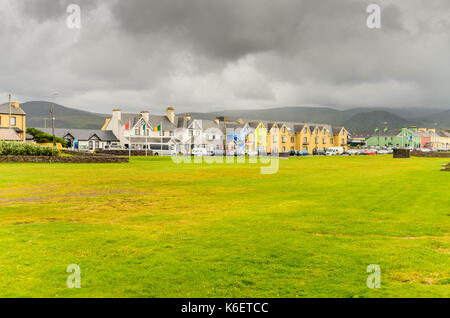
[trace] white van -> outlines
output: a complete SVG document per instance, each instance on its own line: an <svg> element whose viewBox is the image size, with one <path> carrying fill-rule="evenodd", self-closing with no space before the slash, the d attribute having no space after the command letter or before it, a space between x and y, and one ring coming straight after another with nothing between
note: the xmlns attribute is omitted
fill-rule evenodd
<svg viewBox="0 0 450 318"><path fill-rule="evenodd" d="M207 156L208 154L208 153L207 149L203 148L195 148L193 149L192 150L192 155L197 156Z"/></svg>
<svg viewBox="0 0 450 318"><path fill-rule="evenodd" d="M342 147L331 147L326 150L326 155L329 156L342 155L344 152L344 148Z"/></svg>

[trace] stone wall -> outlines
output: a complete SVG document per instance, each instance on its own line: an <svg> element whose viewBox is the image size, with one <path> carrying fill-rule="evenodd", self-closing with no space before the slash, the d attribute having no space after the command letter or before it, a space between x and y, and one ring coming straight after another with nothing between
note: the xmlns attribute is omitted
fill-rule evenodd
<svg viewBox="0 0 450 318"><path fill-rule="evenodd" d="M412 156L421 157L425 157L442 158L450 158L450 153L446 152L426 152L414 151L410 153Z"/></svg>
<svg viewBox="0 0 450 318"><path fill-rule="evenodd" d="M410 158L410 150L408 149L394 149L393 156L393 158L401 158L399 159L406 158Z"/></svg>
<svg viewBox="0 0 450 318"><path fill-rule="evenodd" d="M129 159L125 157L101 156L38 156L0 156L0 163L125 163L129 162Z"/></svg>
<svg viewBox="0 0 450 318"><path fill-rule="evenodd" d="M101 154L119 156L129 156L129 150L110 150L102 149L97 153ZM144 150L131 150L131 156L146 156L146 151ZM152 150L148 150L147 155L149 156L153 156L153 152Z"/></svg>

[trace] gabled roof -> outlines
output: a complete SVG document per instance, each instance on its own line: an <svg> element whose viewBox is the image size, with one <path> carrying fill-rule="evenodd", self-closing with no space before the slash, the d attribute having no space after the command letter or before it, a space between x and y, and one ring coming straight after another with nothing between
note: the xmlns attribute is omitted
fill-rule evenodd
<svg viewBox="0 0 450 318"><path fill-rule="evenodd" d="M176 130L178 122L179 117L177 115L175 118L174 123L176 124L171 123L169 119L164 115L149 115L149 117L148 124L152 127L156 127L160 125L162 125L162 130ZM132 127L142 118L142 114L121 113L121 121L123 125L130 123Z"/></svg>
<svg viewBox="0 0 450 318"><path fill-rule="evenodd" d="M344 127L332 127L332 131L333 135L338 135Z"/></svg>
<svg viewBox="0 0 450 318"><path fill-rule="evenodd" d="M119 141L112 131L106 130L99 130L79 129L75 129L59 128L55 130L55 136L62 138L66 137L68 135L72 136L75 139L84 141L85 140L90 140L93 136L97 136L99 140L104 141L108 141L117 142ZM37 128L35 129L40 130L52 136L52 128Z"/></svg>
<svg viewBox="0 0 450 318"><path fill-rule="evenodd" d="M15 107L11 105L11 114L14 115L25 115L26 113L20 108ZM9 116L9 103L5 103L0 105L0 113L3 114L8 114Z"/></svg>

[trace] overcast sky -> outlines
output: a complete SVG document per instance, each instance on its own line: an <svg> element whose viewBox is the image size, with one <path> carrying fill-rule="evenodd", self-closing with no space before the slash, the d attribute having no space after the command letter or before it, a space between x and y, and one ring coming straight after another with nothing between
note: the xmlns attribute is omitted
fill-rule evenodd
<svg viewBox="0 0 450 318"><path fill-rule="evenodd" d="M108 113L115 107L130 111L148 110L160 114L167 106L173 106L179 112L311 105L341 108L360 107L411 107L450 108L450 0L444 0L367 0L103 0L0 0L0 94L5 102L10 91L19 102L34 100L49 100L52 91L60 92L55 102L68 106L91 111ZM382 7L382 29L368 29L366 6L375 2ZM71 2L81 6L81 29L69 29L66 24L67 17L66 8Z"/></svg>

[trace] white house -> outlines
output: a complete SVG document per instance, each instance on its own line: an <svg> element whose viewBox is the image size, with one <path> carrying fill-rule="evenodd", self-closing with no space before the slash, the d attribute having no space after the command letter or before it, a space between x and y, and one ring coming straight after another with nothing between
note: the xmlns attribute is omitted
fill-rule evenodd
<svg viewBox="0 0 450 318"><path fill-rule="evenodd" d="M106 119L103 130L111 130L119 140L121 146L125 149L129 148L138 150L149 149L154 153L160 155L169 155L175 152L190 153L192 149L199 148L214 149L216 138L220 138L222 134L218 123L211 120L202 120L192 119L189 114L176 116L174 109L170 107L166 111L166 115L152 115L147 111L143 111L137 114L123 113L118 109L113 110L112 117Z"/></svg>

